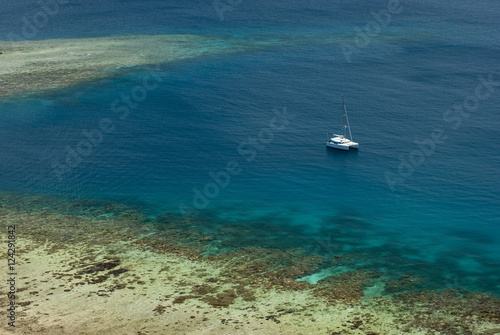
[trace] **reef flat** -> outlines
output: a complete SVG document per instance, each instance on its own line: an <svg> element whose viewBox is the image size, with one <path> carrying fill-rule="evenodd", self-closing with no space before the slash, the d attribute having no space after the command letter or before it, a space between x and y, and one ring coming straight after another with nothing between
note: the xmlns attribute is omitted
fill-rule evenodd
<svg viewBox="0 0 500 335"><path fill-rule="evenodd" d="M302 35L266 35L232 36L177 34L168 35L120 35L86 38L13 41L0 40L0 98L18 94L35 93L48 90L64 88L82 82L94 81L119 75L122 71L142 67L153 67L170 62L220 54L259 50L267 48L297 45L338 44L350 39L346 35L319 34L314 36ZM411 34L407 36L382 38L379 42L396 40L429 38L425 35Z"/></svg>
<svg viewBox="0 0 500 335"><path fill-rule="evenodd" d="M116 75L121 70L141 66L153 66L173 61L193 58L227 52L234 52L248 48L252 48L275 43L276 39L254 39L250 41L224 37L188 35L122 35L104 37L69 39L55 39L35 41L0 41L0 97L67 87L80 82L96 80Z"/></svg>
<svg viewBox="0 0 500 335"><path fill-rule="evenodd" d="M0 193L0 214L3 231L15 225L16 265L16 333L31 334L262 334L351 334L367 335L434 334L486 335L500 333L500 298L485 293L451 290L416 290L419 279L410 274L385 283L386 293L378 296L367 295L367 290L380 280L381 274L373 271L355 270L322 279L315 285L296 279L313 273L326 266L341 266L348 254L329 259L300 249L279 249L256 246L237 248L233 246L222 252L213 252L213 244L230 245L233 237L226 238L235 227L227 226L224 234L211 233L207 227L208 223L167 214L154 220L148 219L138 210L121 204L94 200L64 200L42 196L29 196ZM1 334L15 334L5 320L0 325ZM5 311L10 304L6 294L1 296L0 307ZM7 253L2 253L0 260L7 267ZM9 236L1 233L2 246ZM6 272L2 271L2 282Z"/></svg>

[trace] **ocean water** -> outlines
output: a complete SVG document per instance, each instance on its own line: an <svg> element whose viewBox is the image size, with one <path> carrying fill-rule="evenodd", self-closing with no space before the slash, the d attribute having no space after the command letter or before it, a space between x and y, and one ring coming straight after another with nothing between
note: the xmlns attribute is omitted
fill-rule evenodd
<svg viewBox="0 0 500 335"><path fill-rule="evenodd" d="M500 154L500 63L499 4L492 1L402 1L388 20L388 1L312 1L246 1L227 3L223 15L212 2L150 1L70 1L29 39L68 38L122 34L204 34L248 41L280 41L261 48L251 47L237 53L216 55L134 69L112 78L37 95L25 95L2 100L0 107L0 190L24 194L46 194L72 198L97 198L136 205L152 218L165 213L177 213L213 224L238 223L255 228L270 224L290 233L289 246L305 247L322 254L356 253L364 256L350 265L402 275L411 272L427 276L435 288L462 288L500 293ZM30 18L41 9L39 2L23 1L7 5L0 15L0 40L22 35L24 18ZM360 143L359 151L341 152L325 148L328 134L341 131L341 94L345 96L354 140ZM144 77L154 72L162 81L125 115L112 111L111 103L123 94L130 95ZM103 118L110 121L112 131L96 136ZM72 156L79 147L85 154L79 159ZM374 22L377 15L383 20L378 30ZM367 36L358 34L370 27Z"/></svg>

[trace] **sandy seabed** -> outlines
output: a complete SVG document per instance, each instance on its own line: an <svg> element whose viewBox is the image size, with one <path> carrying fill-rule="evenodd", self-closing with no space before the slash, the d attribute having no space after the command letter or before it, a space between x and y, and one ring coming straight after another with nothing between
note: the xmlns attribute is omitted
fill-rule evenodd
<svg viewBox="0 0 500 335"><path fill-rule="evenodd" d="M58 208L47 206L43 197L16 198L2 196L0 200L1 236L2 245L7 246L9 226L15 226L15 301L16 305L15 328L8 325L9 319L3 316L0 326L0 333L5 334L292 334L357 334L362 335L437 334L484 335L500 333L500 299L485 293L460 293L452 290L436 291L408 290L411 276L385 284L395 288L398 284L405 290L396 294L367 297L363 292L379 277L373 272L353 271L325 279L314 285L293 280L311 273L327 260L315 255L307 255L296 249L284 250L248 247L209 256L201 256L203 249L220 237L200 234L195 220L188 221L168 215L153 222L146 220L139 212L124 206L109 203L90 210L94 205L91 201L62 205ZM4 284L8 278L7 253L2 252L0 259L2 265L1 280ZM5 316L10 302L6 293L1 295L0 306ZM75 208L85 211L78 214L69 213ZM341 261L337 258L332 258L330 265ZM9 288L2 284L3 292Z"/></svg>
<svg viewBox="0 0 500 335"><path fill-rule="evenodd" d="M213 55L259 50L294 45L308 45L317 44L330 45L350 41L350 36L333 36L329 34L312 37L307 35L301 36L285 36L265 35L237 36L229 35L225 36L180 34L168 34L166 35L119 35L85 38L12 41L0 40L0 98L37 93L68 87L83 82L90 82L117 76L126 71L137 69L152 68L171 62ZM393 38L399 40L429 38L429 36L412 35ZM383 44L383 38L379 41Z"/></svg>

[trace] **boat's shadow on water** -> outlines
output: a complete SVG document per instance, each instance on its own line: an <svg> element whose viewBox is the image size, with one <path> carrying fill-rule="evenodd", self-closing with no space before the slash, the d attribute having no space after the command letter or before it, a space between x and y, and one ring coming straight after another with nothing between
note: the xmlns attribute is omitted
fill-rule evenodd
<svg viewBox="0 0 500 335"><path fill-rule="evenodd" d="M334 161L339 162L351 162L357 160L359 153L359 149L341 150L337 149L328 147L325 148L327 158Z"/></svg>

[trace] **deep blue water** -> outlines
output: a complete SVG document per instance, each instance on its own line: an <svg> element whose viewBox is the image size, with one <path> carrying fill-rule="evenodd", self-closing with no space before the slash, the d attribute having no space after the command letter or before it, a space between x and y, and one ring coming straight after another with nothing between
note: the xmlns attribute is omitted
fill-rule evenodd
<svg viewBox="0 0 500 335"><path fill-rule="evenodd" d="M332 228L343 234L334 241L344 251L373 250L373 258L366 261L381 270L408 266L434 277L437 287L456 286L500 292L500 176L500 116L497 109L500 104L500 22L500 4L493 1L402 1L402 13L392 15L391 21L369 40L369 45L355 50L348 63L339 45L339 39L354 46L356 29L373 20L370 12L387 9L386 1L313 1L243 1L220 20L211 2L151 1L72 1L64 6L30 39L71 38L117 34L193 33L253 39L256 35L287 37L285 45L158 65L155 69L139 69L116 78L46 93L43 97L18 97L2 101L0 113L0 188L9 191L107 199L137 204L152 217L205 203L190 214L216 221L274 224L324 238ZM154 71L163 81L123 119L110 110L111 103L123 93L130 94L144 76ZM325 149L327 134L340 129L341 95L345 95L354 139L360 143L359 152L339 152ZM0 38L7 39L12 32L20 36L24 17L32 15L41 7L34 1L23 1L6 5L0 16ZM109 118L114 129L93 144L86 158L58 176L54 167L65 162L70 147L75 151L86 138L82 131L97 130L102 119ZM222 175L229 162L237 162L239 172L222 179L217 196L194 204L195 190L214 192L211 173ZM276 110L282 112L285 107L289 118L283 130L269 128ZM476 100L476 87L489 77L495 84L489 88L481 86ZM393 256L380 261L380 248ZM426 142L423 152L415 141ZM413 159L414 168L402 164ZM463 112L451 109L459 103Z"/></svg>

